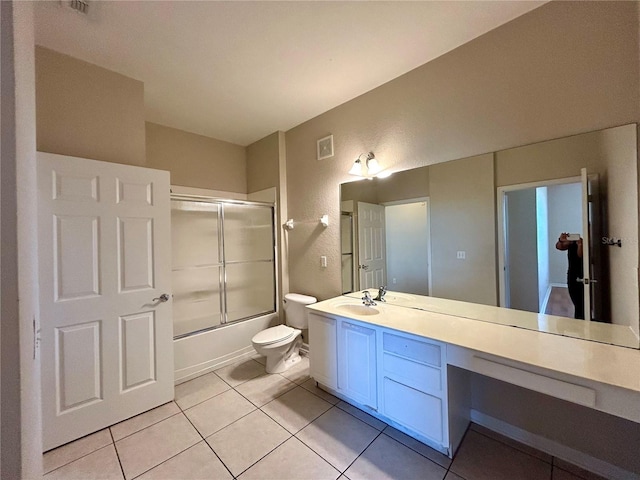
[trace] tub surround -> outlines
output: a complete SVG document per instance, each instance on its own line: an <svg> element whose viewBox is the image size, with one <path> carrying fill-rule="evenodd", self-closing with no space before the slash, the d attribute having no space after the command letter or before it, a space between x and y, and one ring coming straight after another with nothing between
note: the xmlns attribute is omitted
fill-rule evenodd
<svg viewBox="0 0 640 480"><path fill-rule="evenodd" d="M453 302L448 314L443 301L436 299L443 311L429 311L379 302L374 307L365 307L359 298L342 296L309 305L310 349L311 374L318 383L339 396L452 457L473 414L469 371L640 423L640 350L508 326L528 313L493 307L487 310ZM487 313L500 316L506 324L479 321ZM466 314L475 313L474 319L457 316L464 306ZM395 292L388 292L392 300Z"/></svg>

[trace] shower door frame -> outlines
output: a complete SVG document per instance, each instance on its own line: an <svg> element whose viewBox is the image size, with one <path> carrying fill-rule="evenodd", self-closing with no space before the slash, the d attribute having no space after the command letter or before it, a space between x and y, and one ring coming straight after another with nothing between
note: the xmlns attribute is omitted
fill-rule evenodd
<svg viewBox="0 0 640 480"><path fill-rule="evenodd" d="M219 324L180 334L172 338L176 340L214 330L223 327L240 323L252 319L266 315L277 313L278 286L277 269L277 243L275 209L275 203L233 199L202 195L171 193L170 201L186 201L204 203L218 206L218 241L219 273L220 319ZM227 264L225 255L224 236L224 204L245 205L252 206L267 207L271 209L271 242L273 250L272 261L262 261L272 263L273 267L273 288L272 309L235 320L228 321L226 268ZM231 262L235 264L240 262Z"/></svg>

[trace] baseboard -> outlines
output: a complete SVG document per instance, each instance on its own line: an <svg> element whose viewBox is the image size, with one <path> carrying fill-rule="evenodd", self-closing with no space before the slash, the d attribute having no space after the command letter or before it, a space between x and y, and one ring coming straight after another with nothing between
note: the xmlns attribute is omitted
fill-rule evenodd
<svg viewBox="0 0 640 480"><path fill-rule="evenodd" d="M613 480L640 480L640 475L623 469L617 466L538 435L519 428L473 409L469 412L471 421L519 442L532 447L604 477Z"/></svg>
<svg viewBox="0 0 640 480"><path fill-rule="evenodd" d="M303 343L299 351L300 355L304 356L308 356L309 354L309 346L307 343Z"/></svg>
<svg viewBox="0 0 640 480"><path fill-rule="evenodd" d="M202 375L223 367L243 360L247 360L256 355L255 349L251 346L235 351L230 354L215 358L203 363L180 370L175 371L175 377L174 381L176 385L180 384Z"/></svg>

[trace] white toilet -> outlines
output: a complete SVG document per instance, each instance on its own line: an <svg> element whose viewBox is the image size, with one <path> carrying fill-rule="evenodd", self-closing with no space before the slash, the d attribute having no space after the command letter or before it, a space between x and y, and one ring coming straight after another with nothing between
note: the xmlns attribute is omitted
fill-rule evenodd
<svg viewBox="0 0 640 480"><path fill-rule="evenodd" d="M308 318L305 306L317 302L316 298L302 294L289 293L284 296L284 308L288 325L278 325L259 332L252 339L253 346L258 353L266 357L266 373L281 373L300 361L299 349L302 344L301 329L308 329Z"/></svg>

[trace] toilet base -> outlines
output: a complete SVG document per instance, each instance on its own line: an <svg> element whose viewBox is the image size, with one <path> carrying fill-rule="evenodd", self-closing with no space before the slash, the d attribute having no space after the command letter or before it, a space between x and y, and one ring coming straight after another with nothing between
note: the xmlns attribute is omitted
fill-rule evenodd
<svg viewBox="0 0 640 480"><path fill-rule="evenodd" d="M284 356L275 355L266 355L266 364L265 369L267 373L281 373L287 370L296 364L300 362L301 358L299 354L299 350L302 343L302 339L298 336Z"/></svg>

